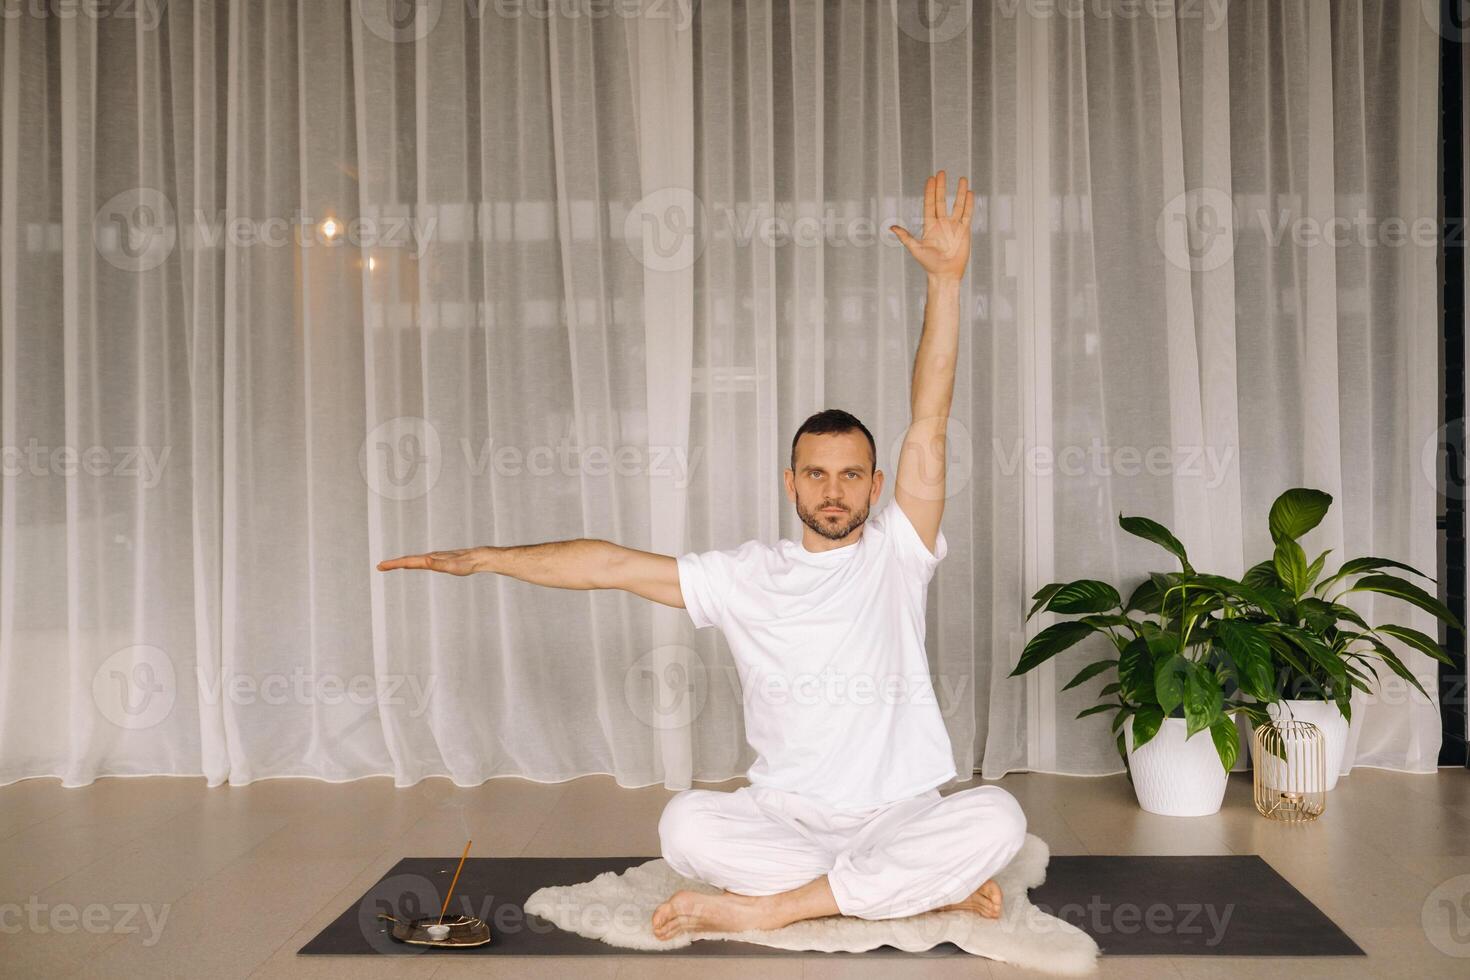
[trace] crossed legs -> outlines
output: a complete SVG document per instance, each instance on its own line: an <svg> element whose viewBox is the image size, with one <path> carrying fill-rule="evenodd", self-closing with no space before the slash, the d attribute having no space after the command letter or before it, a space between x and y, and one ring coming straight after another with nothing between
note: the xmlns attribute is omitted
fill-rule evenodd
<svg viewBox="0 0 1470 980"><path fill-rule="evenodd" d="M725 932L776 928L804 919L840 914L872 919L901 917L931 910L958 910L996 919L1003 910L1003 895L993 877L1015 856L1025 838L1025 816L1012 796L997 786L981 786L942 797L935 790L864 816L836 813L791 794L745 787L732 793L690 789L675 796L666 807L659 827L664 858L677 873L721 887L718 895L679 890L655 911L652 922L655 935L664 940L683 932Z"/></svg>

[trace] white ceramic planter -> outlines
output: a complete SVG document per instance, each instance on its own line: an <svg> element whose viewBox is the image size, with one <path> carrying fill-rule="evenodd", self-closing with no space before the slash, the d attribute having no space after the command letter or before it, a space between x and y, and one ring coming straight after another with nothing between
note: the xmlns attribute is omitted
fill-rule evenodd
<svg viewBox="0 0 1470 980"><path fill-rule="evenodd" d="M1285 700L1267 705L1267 713L1274 720L1294 720L1308 722L1318 727L1324 734L1325 788L1329 791L1335 787L1344 754L1348 728L1348 723L1334 702L1317 700ZM1260 761L1253 758L1253 764L1260 765Z"/></svg>
<svg viewBox="0 0 1470 980"><path fill-rule="evenodd" d="M1141 807L1148 812L1171 816L1201 816L1215 813L1220 809L1228 779L1208 729L1186 739L1187 721L1182 718L1166 718L1153 738L1135 751L1131 717L1124 725L1126 747L1136 795Z"/></svg>

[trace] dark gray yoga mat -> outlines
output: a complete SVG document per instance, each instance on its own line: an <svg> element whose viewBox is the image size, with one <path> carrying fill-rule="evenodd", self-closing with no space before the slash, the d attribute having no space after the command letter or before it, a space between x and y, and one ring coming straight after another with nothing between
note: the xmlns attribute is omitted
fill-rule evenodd
<svg viewBox="0 0 1470 980"><path fill-rule="evenodd" d="M1045 882L1028 893L1034 905L1090 933L1105 955L1354 956L1366 953L1266 862L1256 855L1165 856L1051 855ZM494 941L478 948L442 949L399 944L389 938L387 922L375 918L379 910L409 918L436 913L459 858L404 858L359 900L298 951L302 954L469 955L529 955L920 956L968 955L949 942L919 954L886 946L862 953L819 953L728 941L698 941L674 951L629 950L567 932L521 910L523 902L540 887L585 882L605 871L619 872L652 859L637 857L559 858L500 857L466 859L449 911L483 918L490 926Z"/></svg>

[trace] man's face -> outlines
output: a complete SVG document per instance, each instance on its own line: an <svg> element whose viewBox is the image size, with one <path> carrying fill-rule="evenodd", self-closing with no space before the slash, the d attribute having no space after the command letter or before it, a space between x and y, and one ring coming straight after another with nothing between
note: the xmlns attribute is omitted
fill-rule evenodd
<svg viewBox="0 0 1470 980"><path fill-rule="evenodd" d="M882 473L873 471L869 445L862 433L855 430L851 432L822 434L804 433L796 444L796 470L786 470L788 497L795 500L799 518L816 533L829 540L842 540L867 520L870 507L881 491Z"/></svg>

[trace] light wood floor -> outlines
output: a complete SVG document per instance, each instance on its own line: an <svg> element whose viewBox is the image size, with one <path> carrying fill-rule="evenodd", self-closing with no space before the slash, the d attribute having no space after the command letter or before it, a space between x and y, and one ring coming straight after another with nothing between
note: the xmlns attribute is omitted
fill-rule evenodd
<svg viewBox="0 0 1470 980"><path fill-rule="evenodd" d="M0 788L0 975L8 977L398 977L444 980L471 976L634 978L653 977L979 977L1042 976L974 956L855 963L814 956L788 960L622 957L443 958L301 957L295 952L405 855L457 855L470 835L476 855L657 855L657 818L672 792L658 787L621 790L609 776L589 776L554 785L502 778L468 790L439 777L399 790L386 777L335 785L306 780L266 780L246 787L209 789L197 778L105 778L85 788L65 789L54 779L32 779ZM1101 957L1103 977L1470 977L1470 772L1452 769L1416 776L1360 768L1338 783L1323 819L1307 829L1277 826L1254 813L1248 774L1233 774L1225 806L1210 818L1161 818L1140 811L1123 776L1088 778L1016 773L997 782L1023 802L1031 830L1059 854L1259 854L1338 923L1370 956L1353 958ZM1429 941L1420 918L1437 886L1462 908L1458 945L1443 953ZM140 914L125 923L127 906L167 915L157 930ZM94 905L87 928L57 911L68 906L78 916ZM742 781L698 786L730 790Z"/></svg>

